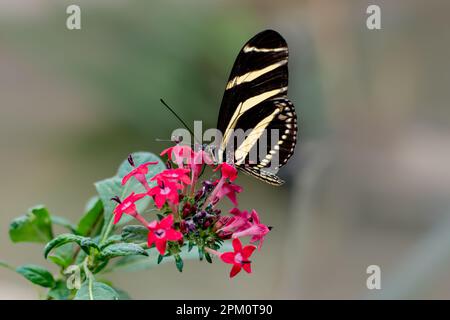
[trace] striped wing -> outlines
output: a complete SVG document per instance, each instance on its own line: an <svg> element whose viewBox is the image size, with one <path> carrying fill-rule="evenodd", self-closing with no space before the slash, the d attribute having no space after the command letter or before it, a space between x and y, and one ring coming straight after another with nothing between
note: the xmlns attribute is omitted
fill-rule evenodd
<svg viewBox="0 0 450 320"><path fill-rule="evenodd" d="M288 51L287 44L280 34L272 30L267 30L258 34L246 43L240 52L235 62L228 80L220 109L217 128L223 133L223 139L220 146L220 150L231 149L227 146L232 142L234 130L241 129L245 132L250 132L242 143L234 146L233 155L235 163L242 171L273 185L281 185L283 181L266 168L273 168L274 156L278 159L276 170L284 165L292 155L295 147L297 132L297 119L294 107L287 97L288 75ZM257 150L257 158L252 160L249 155L258 148L258 139L268 139L264 150ZM278 138L271 142L270 135L264 136L264 132L270 133L271 130L277 130Z"/></svg>

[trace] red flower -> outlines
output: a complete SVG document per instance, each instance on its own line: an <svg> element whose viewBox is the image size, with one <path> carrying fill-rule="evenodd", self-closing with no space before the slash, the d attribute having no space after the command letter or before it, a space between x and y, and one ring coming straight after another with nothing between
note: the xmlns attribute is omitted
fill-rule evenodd
<svg viewBox="0 0 450 320"><path fill-rule="evenodd" d="M149 231L148 236L148 246L149 248L154 244L161 255L164 255L166 248L167 241L178 241L184 237L181 232L176 230L172 228L173 222L174 222L172 213L159 222L155 220L151 222L148 226Z"/></svg>
<svg viewBox="0 0 450 320"><path fill-rule="evenodd" d="M253 243L259 241L258 250L260 250L264 241L265 235L269 233L270 229L269 227L261 223L259 217L258 213L254 210L252 210L251 215L249 220L248 220L251 225L247 228L245 230L234 232L232 236L233 238L237 238L247 236L251 236L250 242Z"/></svg>
<svg viewBox="0 0 450 320"><path fill-rule="evenodd" d="M134 176L148 191L149 187L149 186L146 179L146 175L148 172L148 166L157 164L159 162L150 162L144 163L140 165L137 167L135 166L134 161L131 155L129 155L128 160L130 164L134 169L129 173L125 176L123 177L122 181L122 185L125 185L130 178Z"/></svg>
<svg viewBox="0 0 450 320"><path fill-rule="evenodd" d="M215 201L219 201L221 199L225 196L227 196L233 204L234 206L238 205L236 197L236 194L242 192L243 188L235 184L229 183L224 183L221 188L217 192ZM218 181L214 182L218 184Z"/></svg>
<svg viewBox="0 0 450 320"><path fill-rule="evenodd" d="M167 169L159 173L152 178L151 181L156 181L161 182L165 184L168 183L173 183L177 184L181 182L185 184L190 184L191 181L187 173L191 172L188 170L190 169L177 168L175 169ZM180 190L183 187L181 186Z"/></svg>
<svg viewBox="0 0 450 320"><path fill-rule="evenodd" d="M133 191L131 194L122 201L117 197L111 199L119 203L118 204L116 208L115 208L113 212L115 216L114 217L114 224L118 223L122 217L123 213L128 214L132 216L136 216L138 214L137 211L135 203L137 201L144 197L147 194L143 193L139 194L135 194Z"/></svg>
<svg viewBox="0 0 450 320"><path fill-rule="evenodd" d="M189 146L176 144L178 145L176 145L168 148L162 151L160 155L162 156L167 154L169 160L175 162L178 166L179 168L183 168L184 163L184 159L188 161L193 157L194 153L192 149Z"/></svg>
<svg viewBox="0 0 450 320"><path fill-rule="evenodd" d="M198 176L200 173L202 169L203 165L211 165L214 163L209 154L203 150L201 150L197 152L194 152L192 157L188 163L194 175L194 176Z"/></svg>
<svg viewBox="0 0 450 320"><path fill-rule="evenodd" d="M249 212L245 210L241 211L237 208L233 208L229 212L234 215L228 221L225 226L220 229L219 231L227 233L231 232L232 233L245 230L251 226L250 220L251 216Z"/></svg>
<svg viewBox="0 0 450 320"><path fill-rule="evenodd" d="M218 171L220 169L222 174L220 179L216 181L216 185L214 189L211 193L208 198L205 202L203 206L203 209L207 207L207 206L211 204L214 206L215 204L216 198L218 194L222 189L227 179L231 181L235 180L237 176L237 169L233 166L230 165L226 163L222 163L218 165L214 171ZM235 195L231 195L232 198L229 198L233 200L233 196Z"/></svg>
<svg viewBox="0 0 450 320"><path fill-rule="evenodd" d="M162 183L156 186L149 189L148 193L146 194L154 198L155 204L160 210L163 206L167 200L176 205L179 203L179 197L178 190L181 185L168 182L170 183Z"/></svg>
<svg viewBox="0 0 450 320"><path fill-rule="evenodd" d="M220 163L214 171L218 171L220 168L222 175L222 179L227 178L231 181L233 181L236 179L237 175L237 169L233 166L227 163Z"/></svg>
<svg viewBox="0 0 450 320"><path fill-rule="evenodd" d="M242 247L241 241L238 239L234 239L232 243L234 252L230 252L222 253L220 257L222 261L229 264L233 264L230 274L231 278L240 272L242 268L248 273L251 273L251 262L249 259L256 247L252 245L249 245Z"/></svg>

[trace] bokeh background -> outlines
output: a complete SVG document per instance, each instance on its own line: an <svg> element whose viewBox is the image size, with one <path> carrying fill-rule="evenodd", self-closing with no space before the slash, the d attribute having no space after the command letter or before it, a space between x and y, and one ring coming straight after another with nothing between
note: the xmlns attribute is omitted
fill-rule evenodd
<svg viewBox="0 0 450 320"><path fill-rule="evenodd" d="M119 163L132 151L144 150L158 152L168 145L154 140L167 139L179 123L159 104L159 98L164 97L186 121L203 120L205 127L214 127L227 77L235 57L245 41L262 29L273 28L283 34L290 46L290 98L295 103L300 122L300 143L292 160L280 173L288 182L281 189L266 185L245 176L238 178L246 191L240 197L240 207L257 209L266 223L274 227L262 250L254 256L254 274L228 279L229 266L189 261L181 275L171 263L145 272L112 274L111 280L118 286L128 290L133 298L217 299L222 298L253 299L450 298L450 76L448 58L450 54L450 3L444 0L348 1L315 0L307 1L210 1L190 0L124 1L0 0L0 141L1 159L0 259L16 265L31 262L51 267L44 259L41 245L10 243L7 233L9 222L35 204L43 203L54 213L77 221L88 198L95 194L93 182L113 175ZM24 279L8 270L0 269L0 299L37 298L36 290ZM67 31L65 9L70 4L79 4L82 11L82 30ZM366 9L369 4L379 4L382 11L382 30L372 31L366 28ZM381 266L382 290L366 289L366 267L373 264Z"/></svg>

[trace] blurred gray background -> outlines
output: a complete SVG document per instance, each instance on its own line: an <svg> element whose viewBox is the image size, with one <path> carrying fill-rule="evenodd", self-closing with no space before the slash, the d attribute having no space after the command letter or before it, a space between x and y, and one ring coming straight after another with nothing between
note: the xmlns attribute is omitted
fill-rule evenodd
<svg viewBox="0 0 450 320"><path fill-rule="evenodd" d="M219 299L224 298L251 299L450 298L450 110L449 106L450 2L443 0L343 1L241 1L111 1L1 0L0 5L0 137L1 159L0 258L16 265L31 262L51 267L44 259L41 245L10 243L7 230L9 222L35 204L43 203L54 213L77 221L88 198L95 194L93 182L113 175L119 163L132 151L145 150L157 153L168 145L154 140L167 138L179 124L159 103L159 98L164 97L186 121L203 120L206 128L215 126L220 102L232 63L243 43L262 29L272 28L284 35L290 47L290 77L289 96L296 106L301 126L298 146L294 157L280 173L288 183L279 189L241 175L239 179L245 190L239 197L240 207L258 210L264 222L274 227L261 252L254 255L254 274L228 279L229 266L217 262L213 265L193 261L187 262L181 275L172 264L136 273L115 274L110 277L116 285L129 291L133 298ZM0 299L37 299L36 290L22 277L0 268ZM70 31L65 28L66 6L77 3L82 9L82 30ZM371 291L366 288L366 267L373 264L381 266L383 290ZM380 4L382 30L372 31L366 28L366 9L369 4Z"/></svg>

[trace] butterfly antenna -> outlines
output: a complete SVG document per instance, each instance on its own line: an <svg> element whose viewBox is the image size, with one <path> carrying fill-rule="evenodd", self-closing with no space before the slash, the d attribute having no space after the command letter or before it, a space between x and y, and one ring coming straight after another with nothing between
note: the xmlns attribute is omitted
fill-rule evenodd
<svg viewBox="0 0 450 320"><path fill-rule="evenodd" d="M188 126L168 104L161 98L160 101L177 119L181 122L183 126L187 129L197 142L198 142L195 137L194 133L193 132Z"/></svg>

